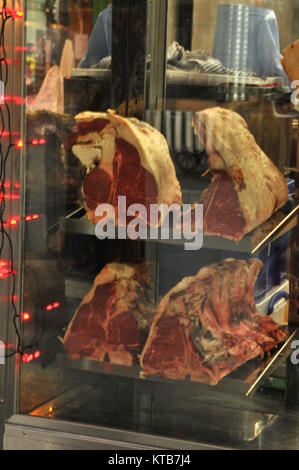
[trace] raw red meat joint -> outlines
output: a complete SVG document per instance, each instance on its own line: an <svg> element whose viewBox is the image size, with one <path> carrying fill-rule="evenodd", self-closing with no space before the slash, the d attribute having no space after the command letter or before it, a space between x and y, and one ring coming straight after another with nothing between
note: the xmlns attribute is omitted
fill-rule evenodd
<svg viewBox="0 0 299 470"><path fill-rule="evenodd" d="M127 207L136 204L141 204L148 210L151 204L182 204L182 197L180 185L176 177L175 169L169 153L168 145L162 134L150 125L133 118L124 118L111 111L105 113L97 113L85 112L76 116L77 130L67 137L67 145L79 159L86 168L86 175L83 185L83 197L88 219L94 225L101 219L95 215L96 208L101 204L107 203L112 205L117 213L119 195L127 197Z"/></svg>
<svg viewBox="0 0 299 470"><path fill-rule="evenodd" d="M193 117L193 126L209 156L209 165L213 178L210 187L203 192L201 200L204 206L204 235L219 236L238 241L268 219L288 201L289 192L284 176L257 144L254 137L249 130L246 121L237 113L228 109L214 107L195 113Z"/></svg>
<svg viewBox="0 0 299 470"><path fill-rule="evenodd" d="M80 304L66 332L64 339L64 346L73 358L87 358L98 361L106 360L115 364L130 366L139 361L138 357L145 343L154 312L150 280L144 266L129 264L112 263L106 266L95 279L93 287Z"/></svg>
<svg viewBox="0 0 299 470"><path fill-rule="evenodd" d="M145 346L141 358L141 365L146 375L156 375L167 378L181 380L188 378L194 381L215 385L224 377L251 359L263 356L286 338L287 334L269 317L258 314L254 300L254 285L262 264L259 260L253 259L247 261L232 259L228 259L201 269L196 276L185 278L162 299L159 305Z"/></svg>

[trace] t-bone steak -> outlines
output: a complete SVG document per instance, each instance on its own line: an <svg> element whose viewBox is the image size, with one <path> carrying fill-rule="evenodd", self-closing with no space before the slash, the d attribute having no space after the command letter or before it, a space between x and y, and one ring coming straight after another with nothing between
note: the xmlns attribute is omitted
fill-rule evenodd
<svg viewBox="0 0 299 470"><path fill-rule="evenodd" d="M209 156L209 164L213 178L212 183L208 189L204 191L201 202L204 206L204 235L219 236L236 241L241 240L245 234L249 233L268 219L288 201L289 192L284 176L257 144L247 125L246 121L237 113L227 109L218 107L207 109L194 114L193 125L203 144Z"/></svg>
<svg viewBox="0 0 299 470"><path fill-rule="evenodd" d="M182 205L182 194L166 140L160 132L148 124L133 118L125 118L110 111L106 113L85 112L76 116L77 130L68 136L66 144L81 161L86 168L86 175L83 185L83 197L88 218L91 224L95 224L101 219L94 214L98 205L105 203L111 204L118 215L118 196L126 196L127 208L134 204L142 204L147 210L147 222L149 222L150 204L177 204Z"/></svg>
<svg viewBox="0 0 299 470"><path fill-rule="evenodd" d="M151 282L144 265L138 265L118 263L111 263L106 266L95 279L93 287L80 304L66 332L64 339L64 345L72 358L87 358L98 361L107 360L114 364L129 366L139 362L138 356L141 352L146 340L154 312L154 304L151 292Z"/></svg>
<svg viewBox="0 0 299 470"><path fill-rule="evenodd" d="M141 364L145 375L156 375L167 378L181 380L189 378L193 381L215 385L224 377L251 359L263 356L284 340L287 335L270 317L260 315L256 309L254 299L254 285L262 264L259 260L253 259L247 260L227 259L201 269L196 276L185 278L162 299L159 305L150 330L149 336L141 356Z"/></svg>

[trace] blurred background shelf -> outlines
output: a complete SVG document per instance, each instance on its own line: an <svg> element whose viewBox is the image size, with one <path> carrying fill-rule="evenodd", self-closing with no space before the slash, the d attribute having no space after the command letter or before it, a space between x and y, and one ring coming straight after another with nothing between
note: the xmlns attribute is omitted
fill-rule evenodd
<svg viewBox="0 0 299 470"><path fill-rule="evenodd" d="M282 86L284 85L282 77L269 77L265 79L253 76L231 75L212 74L193 71L167 70L167 84L181 86L179 85L196 86L217 86L221 84L237 84L249 86L272 87ZM85 68L76 68L72 70L72 78L84 77L88 77L104 81L111 81L112 71L109 69Z"/></svg>

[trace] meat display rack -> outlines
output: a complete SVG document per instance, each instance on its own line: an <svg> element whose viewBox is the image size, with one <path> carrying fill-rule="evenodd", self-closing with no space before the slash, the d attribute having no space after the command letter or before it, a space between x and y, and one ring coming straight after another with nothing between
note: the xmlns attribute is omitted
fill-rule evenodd
<svg viewBox="0 0 299 470"><path fill-rule="evenodd" d="M219 392L232 394L247 398L252 397L259 388L264 384L266 380L282 363L292 353L292 344L296 337L298 329L291 327L285 327L289 334L285 341L271 351L267 357L263 359L255 359L251 360L224 378L215 386L194 382L191 384L201 393L207 393L213 390ZM103 374L130 378L141 379L147 381L159 382L171 385L178 383L189 383L189 381L177 381L154 376L145 377L140 366L135 366L129 367L111 364L110 362L99 362L87 359L71 359L68 354L59 352L56 356L57 363L62 368L68 368Z"/></svg>
<svg viewBox="0 0 299 470"><path fill-rule="evenodd" d="M223 84L237 84L249 86L270 87L281 85L283 86L283 77L268 77L266 80L258 77L244 77L237 75L229 75L213 74L196 72L167 70L167 84L177 86L183 85L186 86L217 86ZM88 77L107 82L111 81L111 70L107 69L78 68L72 70L72 78Z"/></svg>
<svg viewBox="0 0 299 470"><path fill-rule="evenodd" d="M253 255L257 253L265 247L265 245L277 239L297 226L298 222L299 204L299 200L291 200L263 224L247 235L238 243L219 237L212 237L208 236L204 237L203 248L248 253ZM82 207L65 218L61 218L59 222L60 230L64 233L68 233L95 236L95 226L90 224L85 216L86 214L85 209ZM164 240L159 237L158 240L146 240L149 242L182 245L186 241L184 239L180 240Z"/></svg>

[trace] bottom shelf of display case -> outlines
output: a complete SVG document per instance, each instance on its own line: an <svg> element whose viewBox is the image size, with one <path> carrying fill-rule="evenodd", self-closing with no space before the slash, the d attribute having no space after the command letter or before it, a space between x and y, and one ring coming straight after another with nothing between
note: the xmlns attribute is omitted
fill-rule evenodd
<svg viewBox="0 0 299 470"><path fill-rule="evenodd" d="M241 442L246 445L252 443L265 429L274 424L278 417L277 411L263 411L247 408L239 402L232 401L227 394L221 403L215 394L212 398L186 388L177 390L174 394L165 389L165 384L140 384L131 388L129 383L124 383L116 377L108 379L97 373L96 375L69 389L64 393L30 411L30 416L47 418L54 420L67 420L71 417L73 421L104 426L131 431L135 431L165 436L170 434L172 438L187 438L201 442L211 441L220 445L235 442ZM150 385L147 388L141 385ZM126 398L121 394L127 394Z"/></svg>
<svg viewBox="0 0 299 470"><path fill-rule="evenodd" d="M100 362L83 358L79 359L71 359L67 354L61 353L57 353L57 361L60 367L80 370L88 372L112 375L122 377L141 379L148 381L167 383L170 385L174 383L191 383L198 389L206 393L210 390L215 390L226 393L230 393L249 398L262 386L265 381L281 364L292 352L292 344L295 339L298 329L296 328L286 327L289 334L285 341L276 348L271 351L264 359L254 359L249 361L221 380L218 384L214 386L198 382L182 381L178 381L171 379L162 378L158 376L145 376L141 368L138 365L130 367L112 364L109 362Z"/></svg>

